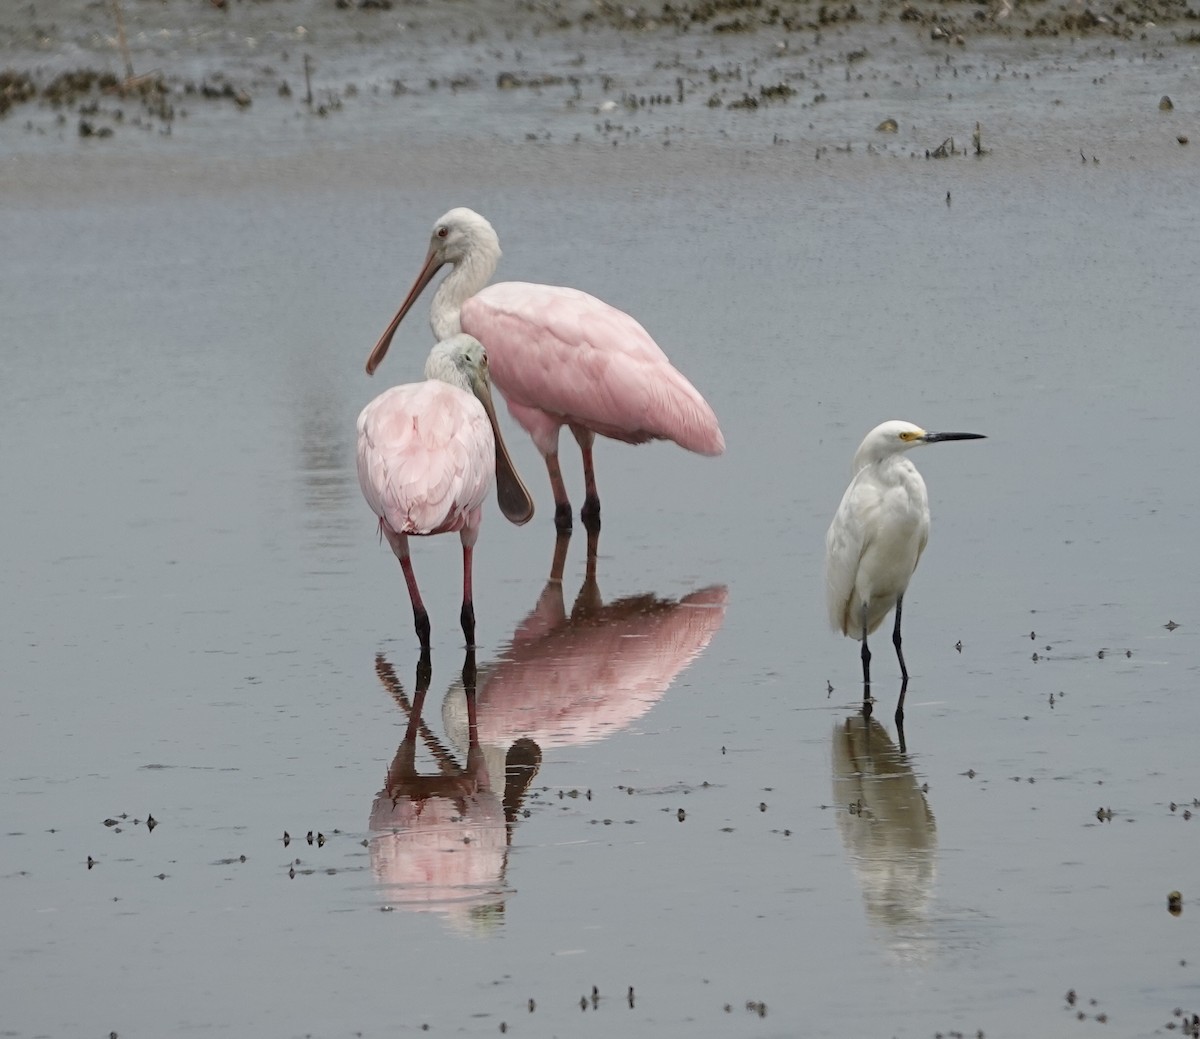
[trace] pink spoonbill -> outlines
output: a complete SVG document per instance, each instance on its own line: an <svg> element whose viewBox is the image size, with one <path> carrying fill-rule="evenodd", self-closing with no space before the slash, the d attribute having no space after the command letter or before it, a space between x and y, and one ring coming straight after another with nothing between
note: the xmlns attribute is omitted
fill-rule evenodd
<svg viewBox="0 0 1200 1039"><path fill-rule="evenodd" d="M709 456L722 454L725 441L712 408L635 319L590 295L572 288L517 282L487 285L501 256L498 237L487 219L467 208L454 208L441 217L434 226L427 255L417 279L367 361L366 371L372 375L384 357L400 322L442 265L453 265L433 296L430 322L438 340L463 331L477 338L488 350L493 381L507 400L510 413L532 438L546 462L555 502L557 529L570 530L573 515L557 458L560 427L568 425L582 451L586 495L580 518L589 529L599 529L600 506L593 465L593 443L597 434L632 444L660 439L673 441L688 450Z"/></svg>
<svg viewBox="0 0 1200 1039"><path fill-rule="evenodd" d="M463 597L460 622L469 647L474 645L475 627L472 586L472 557L480 526L483 504L495 482L501 511L513 524L525 524L534 514L533 501L512 464L498 426L489 386L487 353L479 342L467 335L457 333L436 344L427 361L424 382L394 386L366 405L357 421L357 466L360 486L402 568L412 604L416 630L423 648L429 647L430 622L415 579L408 548L408 536L459 532L463 551Z"/></svg>

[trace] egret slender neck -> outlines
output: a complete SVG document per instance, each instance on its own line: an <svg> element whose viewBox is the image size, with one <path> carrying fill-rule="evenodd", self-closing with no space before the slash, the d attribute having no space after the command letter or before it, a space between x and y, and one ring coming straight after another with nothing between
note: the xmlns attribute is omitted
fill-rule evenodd
<svg viewBox="0 0 1200 1039"><path fill-rule="evenodd" d="M442 281L435 292L431 308L431 324L435 337L440 341L461 332L461 310L464 302L483 288L493 275L500 257L499 248L478 240L455 262L451 271Z"/></svg>
<svg viewBox="0 0 1200 1039"><path fill-rule="evenodd" d="M915 473L916 469L911 460L902 452L885 454L872 453L866 457L856 457L854 465L856 474L869 466L876 478L886 484L893 484L903 481L907 473Z"/></svg>
<svg viewBox="0 0 1200 1039"><path fill-rule="evenodd" d="M875 468L885 480L896 481L901 480L908 474L917 472L915 465L905 454L898 453L884 458L875 463Z"/></svg>

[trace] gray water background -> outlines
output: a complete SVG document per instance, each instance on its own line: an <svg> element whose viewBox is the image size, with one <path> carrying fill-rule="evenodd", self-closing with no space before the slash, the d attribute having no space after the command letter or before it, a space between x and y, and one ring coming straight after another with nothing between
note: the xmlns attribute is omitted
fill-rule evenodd
<svg viewBox="0 0 1200 1039"><path fill-rule="evenodd" d="M3 123L3 376L0 387L6 522L0 547L4 752L0 761L3 1030L12 1036L417 1034L633 1035L1065 1035L1106 1022L1121 1036L1159 1035L1175 1009L1199 1010L1194 899L1196 760L1195 348L1198 216L1187 98L1194 97L1192 53L1057 42L1055 53L984 46L954 102L910 86L946 64L928 43L881 63L875 97L769 109L752 129L729 109L617 112L628 133L558 93L440 92L359 102L322 121L283 101L199 113L168 139L122 131L107 143ZM506 250L499 277L581 286L637 316L714 405L730 447L721 459L604 443L597 462L605 513L597 575L604 599L727 588L723 619L699 655L625 724L594 738L550 739L481 913L387 885L372 868L369 818L406 720L375 674L380 653L410 691L418 653L401 575L355 485L352 438L357 410L390 383L417 379L431 339L422 315L408 322L374 381L361 364L418 267L434 218L461 203L490 217ZM989 435L916 453L934 508L934 534L905 604L909 754L896 756L890 712L898 681L887 640L876 640L879 716L870 762L848 765L859 684L858 646L827 631L821 590L822 539L864 432L890 417ZM495 661L542 592L554 545L546 475L530 442L509 422L509 443L541 510L523 530L487 514L475 566L481 666ZM434 624L430 727L462 667L457 540L418 543L415 562ZM990 154L936 161L921 153L954 131L961 147L979 118ZM411 61L491 66L427 34ZM566 563L567 609L584 575L582 532ZM371 57L324 57L382 82ZM609 66L637 45L615 41L593 64ZM564 440L568 485L582 499L577 460ZM905 127L894 140L873 134L886 114ZM598 684L600 707L629 690ZM1165 910L1172 889L1186 899L1178 919Z"/></svg>

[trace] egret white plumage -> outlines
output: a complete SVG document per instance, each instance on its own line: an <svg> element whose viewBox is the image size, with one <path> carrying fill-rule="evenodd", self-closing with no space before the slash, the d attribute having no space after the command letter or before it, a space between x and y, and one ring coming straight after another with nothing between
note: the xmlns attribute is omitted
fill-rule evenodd
<svg viewBox="0 0 1200 1039"><path fill-rule="evenodd" d="M863 440L854 457L853 476L826 535L826 595L831 627L860 642L864 685L864 711L870 712L870 653L867 636L878 628L893 607L895 612L893 640L904 684L909 678L901 646L902 599L929 537L930 513L925 482L905 453L916 446L946 441L984 438L983 434L951 432L931 433L909 422L894 420L877 425ZM902 720L904 686L896 716Z"/></svg>
<svg viewBox="0 0 1200 1039"><path fill-rule="evenodd" d="M423 647L429 647L430 623L417 586L409 555L408 536L459 532L463 550L463 598L460 621L469 647L474 645L475 622L472 587L472 554L479 530L483 504L495 482L500 509L509 521L521 525L533 517L534 503L511 462L498 425L489 387L487 355L482 345L471 336L458 333L436 344L425 365L426 381L392 387L369 403L358 417L357 468L361 489L402 567L413 608L416 631Z"/></svg>

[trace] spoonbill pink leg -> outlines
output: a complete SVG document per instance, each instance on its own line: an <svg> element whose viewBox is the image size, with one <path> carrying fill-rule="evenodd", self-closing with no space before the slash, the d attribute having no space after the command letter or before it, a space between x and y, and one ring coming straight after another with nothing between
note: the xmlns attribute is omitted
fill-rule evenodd
<svg viewBox="0 0 1200 1039"><path fill-rule="evenodd" d="M562 475L557 452L545 456L546 464L555 504L555 524L558 531L569 533L572 527L572 516L571 507Z"/></svg>
<svg viewBox="0 0 1200 1039"><path fill-rule="evenodd" d="M411 562L407 535L396 532L381 521L381 527L402 568L413 609L414 623L422 648L428 649L430 636L430 620L420 594Z"/></svg>
<svg viewBox="0 0 1200 1039"><path fill-rule="evenodd" d="M472 576L473 545L463 541L463 599L460 616L463 631L468 649L473 649L475 645L475 615L473 605Z"/></svg>
<svg viewBox="0 0 1200 1039"><path fill-rule="evenodd" d="M585 500L580 514L586 530L600 530L600 505L594 472L593 449L595 434L592 430L578 424L571 424L571 429L581 449L585 482Z"/></svg>

